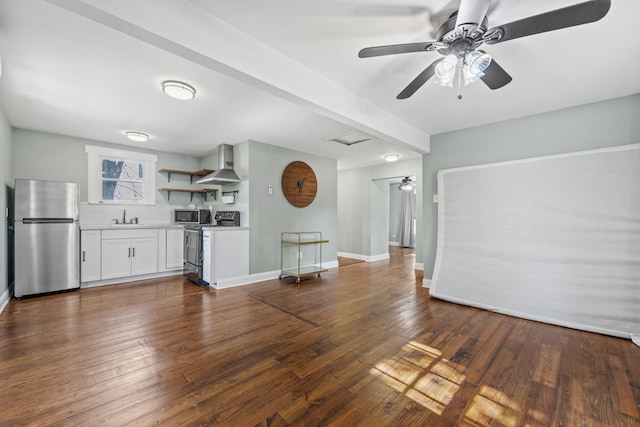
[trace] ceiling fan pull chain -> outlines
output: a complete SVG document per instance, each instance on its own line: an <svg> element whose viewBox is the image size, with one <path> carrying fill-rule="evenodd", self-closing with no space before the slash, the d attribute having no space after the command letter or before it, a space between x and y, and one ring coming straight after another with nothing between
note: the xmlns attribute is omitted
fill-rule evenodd
<svg viewBox="0 0 640 427"><path fill-rule="evenodd" d="M461 91L462 85L463 63L463 58L459 58L457 69L458 83L457 99L461 101L462 97Z"/></svg>

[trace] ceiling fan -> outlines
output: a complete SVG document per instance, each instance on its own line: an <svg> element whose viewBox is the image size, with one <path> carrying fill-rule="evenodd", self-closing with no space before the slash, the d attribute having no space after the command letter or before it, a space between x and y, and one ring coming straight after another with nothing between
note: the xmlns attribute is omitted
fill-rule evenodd
<svg viewBox="0 0 640 427"><path fill-rule="evenodd" d="M480 79L491 89L500 89L513 79L491 56L478 48L485 43L489 45L527 36L598 21L608 13L612 0L592 0L489 28L486 14L492 0L460 0L460 6L438 30L436 41L421 42L371 47L363 48L357 56L365 58L404 53L436 51L445 56L433 62L397 95L396 99L405 99L411 96L430 79L435 76L435 83L452 88L457 79L458 99L462 98L460 91L463 81L465 85Z"/></svg>
<svg viewBox="0 0 640 427"><path fill-rule="evenodd" d="M415 184L411 179L411 178L407 176L408 177L403 178L401 182L398 187L398 190L411 191L415 188Z"/></svg>

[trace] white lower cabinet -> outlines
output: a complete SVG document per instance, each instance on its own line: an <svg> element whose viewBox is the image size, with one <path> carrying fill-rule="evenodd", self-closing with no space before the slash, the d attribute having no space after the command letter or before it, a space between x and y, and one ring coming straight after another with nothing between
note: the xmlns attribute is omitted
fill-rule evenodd
<svg viewBox="0 0 640 427"><path fill-rule="evenodd" d="M81 269L81 282L87 282L101 279L101 230L83 230L81 233L81 257L80 261Z"/></svg>
<svg viewBox="0 0 640 427"><path fill-rule="evenodd" d="M132 239L132 250L131 275L146 274L158 272L157 257L158 259L158 241L157 236L153 238L142 238Z"/></svg>
<svg viewBox="0 0 640 427"><path fill-rule="evenodd" d="M102 272L101 279L107 279L121 277L131 275L131 239L110 239L106 240L102 240Z"/></svg>
<svg viewBox="0 0 640 427"><path fill-rule="evenodd" d="M102 234L101 257L102 271L101 280L158 272L158 229L137 229L135 230L104 230Z"/></svg>
<svg viewBox="0 0 640 427"><path fill-rule="evenodd" d="M230 279L249 276L249 229L239 229L228 227L213 227L204 229L204 233L210 235L203 250L203 257L206 258L203 262L203 279L213 286L218 287L224 287L228 285L224 282Z"/></svg>

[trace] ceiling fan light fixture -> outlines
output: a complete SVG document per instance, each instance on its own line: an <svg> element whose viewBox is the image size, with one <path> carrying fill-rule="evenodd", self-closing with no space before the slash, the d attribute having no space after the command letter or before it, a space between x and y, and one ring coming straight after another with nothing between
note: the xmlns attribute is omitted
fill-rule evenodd
<svg viewBox="0 0 640 427"><path fill-rule="evenodd" d="M492 60L492 56L487 53L482 52L473 50L466 55L465 61L468 65L469 70L473 74L478 74L483 73L489 66Z"/></svg>
<svg viewBox="0 0 640 427"><path fill-rule="evenodd" d="M436 65L435 70L435 82L441 86L452 87L457 68L458 58L454 55L448 55L441 61Z"/></svg>
<svg viewBox="0 0 640 427"><path fill-rule="evenodd" d="M132 131L126 131L125 134L130 140L138 142L144 142L148 141L150 137L148 134L140 132Z"/></svg>
<svg viewBox="0 0 640 427"><path fill-rule="evenodd" d="M384 157L385 161L390 162L394 162L398 160L399 160L400 156L397 154L385 154Z"/></svg>
<svg viewBox="0 0 640 427"><path fill-rule="evenodd" d="M466 54L464 62L463 72L465 80L465 85L472 83L484 76L484 72L489 66L493 58L487 53L476 51L475 50Z"/></svg>
<svg viewBox="0 0 640 427"><path fill-rule="evenodd" d="M162 88L164 93L173 98L180 100L189 100L195 98L196 90L190 85L186 83L172 80L162 82Z"/></svg>

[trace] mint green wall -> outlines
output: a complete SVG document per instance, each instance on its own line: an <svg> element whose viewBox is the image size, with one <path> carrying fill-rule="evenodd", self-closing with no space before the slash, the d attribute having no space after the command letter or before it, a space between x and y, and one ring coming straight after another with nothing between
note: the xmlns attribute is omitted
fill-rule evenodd
<svg viewBox="0 0 640 427"><path fill-rule="evenodd" d="M418 183L422 182L422 159L414 159L354 169L342 170L338 172L338 252L369 257L374 257L388 253L389 231L389 187L387 179L393 177L415 176ZM416 253L417 267L421 268L420 262L423 258L422 238L422 192L419 185L417 189ZM376 182L384 182L386 190L382 189Z"/></svg>
<svg viewBox="0 0 640 427"><path fill-rule="evenodd" d="M400 236L402 216L403 191L398 191L398 184L389 184L390 187L389 192L389 233L388 240L391 242L400 242Z"/></svg>
<svg viewBox="0 0 640 427"><path fill-rule="evenodd" d="M337 199L336 195L337 177L337 164L335 160L286 149L254 141L248 141L249 174L250 240L250 274L280 270L280 243L281 233L285 231L320 231L329 242L323 246L323 261L337 261ZM281 176L286 166L293 161L302 161L310 165L316 175L318 186L316 198L309 206L302 208L295 207L288 203L281 189ZM268 185L272 185L273 195L268 195Z"/></svg>
<svg viewBox="0 0 640 427"><path fill-rule="evenodd" d="M164 168L183 170L195 170L200 168L200 162L199 158L110 143L21 129L13 129L13 151L15 178L20 179L34 179L76 182L80 184L80 202L87 202L87 155L85 151L85 145L92 145L124 150L154 154L158 155L157 170ZM170 183L168 183L167 175L156 172L156 187L189 187L189 176L172 174ZM167 192L157 192L156 197L156 203L182 205L190 203L190 196L185 193L171 193L170 202L167 202ZM197 204L195 196L193 202Z"/></svg>
<svg viewBox="0 0 640 427"><path fill-rule="evenodd" d="M10 283L9 278L11 269L9 265L9 247L10 241L9 236L7 219L5 213L12 197L12 191L14 184L12 161L11 127L3 112L0 109L0 172L2 183L0 186L0 212L3 218L2 225L0 228L0 296L6 291Z"/></svg>
<svg viewBox="0 0 640 427"><path fill-rule="evenodd" d="M424 216L425 224L424 231L425 253L424 257L425 279L431 279L433 272L436 252L437 230L437 205L432 203L432 195L437 192L436 173L441 169L497 162L636 143L640 143L640 94L630 96L492 124L438 135L431 136L431 153L423 156Z"/></svg>
<svg viewBox="0 0 640 427"><path fill-rule="evenodd" d="M378 238L371 237L371 254L385 254L389 252L389 243L388 239L389 231L389 217L390 189L387 180L374 180L371 184L371 205L370 212L372 212L371 219L371 228L376 231L375 235L380 237Z"/></svg>

